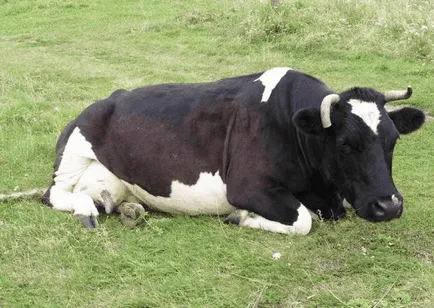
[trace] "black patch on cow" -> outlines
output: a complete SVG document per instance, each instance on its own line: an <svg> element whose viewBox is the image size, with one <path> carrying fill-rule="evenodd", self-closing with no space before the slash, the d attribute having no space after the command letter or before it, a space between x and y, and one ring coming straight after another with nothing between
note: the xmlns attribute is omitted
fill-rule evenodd
<svg viewBox="0 0 434 308"><path fill-rule="evenodd" d="M371 88L359 87L354 87L340 94L340 96L341 100L346 102L347 101L351 99L356 99L368 102L373 102L384 101L384 97L382 94Z"/></svg>
<svg viewBox="0 0 434 308"><path fill-rule="evenodd" d="M52 205L50 201L50 188L53 186L51 185L47 190L42 197L42 203L50 207L51 209Z"/></svg>
<svg viewBox="0 0 434 308"><path fill-rule="evenodd" d="M400 134L407 134L412 132L420 128L423 124L425 120L425 114L420 110L414 108L406 107L402 108L402 109L394 111L388 113L389 117L391 118L395 125L395 126Z"/></svg>
<svg viewBox="0 0 434 308"><path fill-rule="evenodd" d="M321 121L319 110L315 108L306 108L300 110L296 112L293 118L293 122L296 127L302 132L306 134L318 135L324 131Z"/></svg>
<svg viewBox="0 0 434 308"><path fill-rule="evenodd" d="M228 130L228 124L235 113L234 96L245 82L245 78L236 78L232 80L225 80L208 84L173 84L159 85L136 89L115 98L111 97L91 105L78 117L77 122L82 133L90 143L99 161L118 177L132 184L136 184L153 195L168 197L171 192L171 182L177 180L189 186L196 183L201 172L222 173L223 150ZM247 78L253 82L254 75Z"/></svg>

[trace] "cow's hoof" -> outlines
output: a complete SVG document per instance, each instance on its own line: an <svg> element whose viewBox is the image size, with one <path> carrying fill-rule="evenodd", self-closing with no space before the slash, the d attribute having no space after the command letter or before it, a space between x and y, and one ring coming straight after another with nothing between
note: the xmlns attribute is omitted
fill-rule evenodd
<svg viewBox="0 0 434 308"><path fill-rule="evenodd" d="M79 220L80 220L84 228L95 228L98 226L98 222L96 217L92 216L86 216L78 214L77 215L73 215Z"/></svg>
<svg viewBox="0 0 434 308"><path fill-rule="evenodd" d="M249 214L249 212L245 210L236 210L229 215L227 217L224 221L225 224L232 224L239 225L246 219Z"/></svg>
<svg viewBox="0 0 434 308"><path fill-rule="evenodd" d="M121 213L120 218L122 225L126 226L127 227L132 227L136 226L142 222L142 218L145 211L142 205L141 205L137 203L122 203L118 208L120 212Z"/></svg>

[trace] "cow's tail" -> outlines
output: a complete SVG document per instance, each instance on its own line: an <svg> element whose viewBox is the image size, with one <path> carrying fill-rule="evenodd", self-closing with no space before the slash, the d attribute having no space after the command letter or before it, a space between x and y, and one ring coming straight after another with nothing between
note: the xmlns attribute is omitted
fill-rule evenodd
<svg viewBox="0 0 434 308"><path fill-rule="evenodd" d="M15 200L20 199L37 199L35 198L41 199L47 189L48 188L36 188L34 189L33 189L21 192L4 193L0 193L0 202Z"/></svg>

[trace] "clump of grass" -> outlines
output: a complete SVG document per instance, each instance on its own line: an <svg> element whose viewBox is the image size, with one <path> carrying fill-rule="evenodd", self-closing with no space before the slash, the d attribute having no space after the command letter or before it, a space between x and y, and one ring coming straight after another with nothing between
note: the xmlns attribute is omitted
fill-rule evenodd
<svg viewBox="0 0 434 308"><path fill-rule="evenodd" d="M262 5L248 11L246 19L240 23L241 33L243 36L252 42L258 42L270 40L286 34L290 34L297 33L302 28L304 24L308 24L309 20L302 21L294 19L295 11L292 6L283 5L279 7L274 7L270 5Z"/></svg>
<svg viewBox="0 0 434 308"><path fill-rule="evenodd" d="M178 16L177 18L178 22L185 25L190 26L202 25L206 23L214 23L223 18L225 18L225 13L224 15L222 12L214 11L197 9L197 8Z"/></svg>
<svg viewBox="0 0 434 308"><path fill-rule="evenodd" d="M260 5L251 2L245 8L243 17L238 26L239 36L253 43L258 43L272 41L280 41L282 47L292 51L312 53L323 52L335 53L343 50L358 53L381 55L404 56L408 58L429 61L434 61L434 3L427 1L417 1L411 4L406 1L358 1L354 0L328 1L297 0L283 2L275 8L269 3Z"/></svg>

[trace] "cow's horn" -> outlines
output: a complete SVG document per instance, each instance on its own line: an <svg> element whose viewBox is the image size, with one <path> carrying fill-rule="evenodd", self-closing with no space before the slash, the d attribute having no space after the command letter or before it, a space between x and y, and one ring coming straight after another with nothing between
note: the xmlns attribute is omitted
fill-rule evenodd
<svg viewBox="0 0 434 308"><path fill-rule="evenodd" d="M330 94L325 97L324 98L321 104L320 110L321 114L321 119L322 125L325 129L331 126L330 112L331 106L339 102L340 98L338 94Z"/></svg>
<svg viewBox="0 0 434 308"><path fill-rule="evenodd" d="M410 86L408 86L407 90L396 90L386 91L383 93L385 98L386 102L388 102L396 100L408 99L412 94L412 87Z"/></svg>

